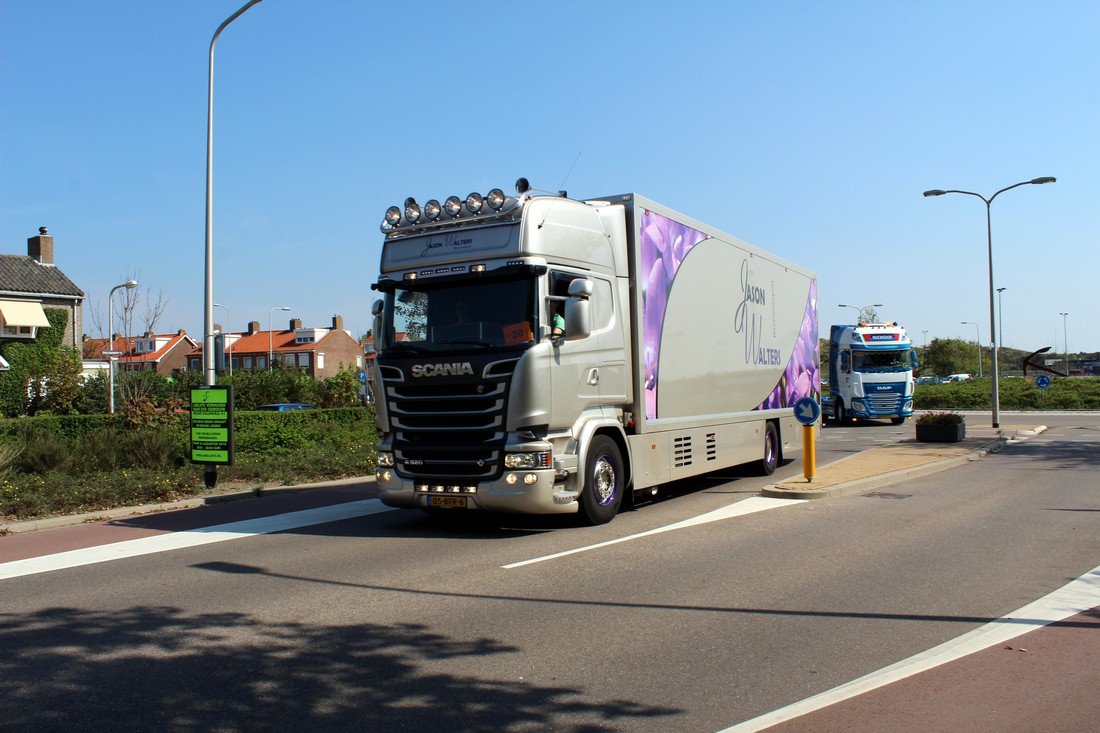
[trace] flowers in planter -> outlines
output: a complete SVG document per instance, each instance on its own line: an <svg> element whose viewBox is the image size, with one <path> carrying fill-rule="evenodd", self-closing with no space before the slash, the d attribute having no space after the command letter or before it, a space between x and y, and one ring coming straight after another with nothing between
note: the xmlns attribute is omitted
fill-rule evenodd
<svg viewBox="0 0 1100 733"><path fill-rule="evenodd" d="M917 425L956 425L964 423L964 417L956 412L946 411L940 412L927 412L920 415L916 421Z"/></svg>

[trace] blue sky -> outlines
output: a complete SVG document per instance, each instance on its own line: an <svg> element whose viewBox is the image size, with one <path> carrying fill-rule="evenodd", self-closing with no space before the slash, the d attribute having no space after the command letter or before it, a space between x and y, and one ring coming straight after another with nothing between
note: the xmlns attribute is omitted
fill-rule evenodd
<svg viewBox="0 0 1100 733"><path fill-rule="evenodd" d="M1058 183L1010 190L993 203L994 276L1003 293L1005 346L1063 350L1063 311L1071 351L1100 350L1096 295L1100 282L1100 6L1098 2L731 2L373 3L348 0L263 0L222 33L216 50L214 199L215 299L229 306L234 331L282 306L309 325L325 326L338 313L356 336L369 328L384 209L411 195L421 201L511 185L521 175L543 189L565 188L576 198L635 191L809 268L819 276L821 331L855 314L836 305L884 303L879 315L907 326L916 338L953 337L990 338L985 206L970 196L921 197L925 189L953 187L985 194L1038 176L1057 176ZM168 306L156 330L202 332L207 52L214 29L244 1L0 0L0 253L26 254L25 240L45 225L56 238L56 262L104 313L108 291L132 272Z"/></svg>

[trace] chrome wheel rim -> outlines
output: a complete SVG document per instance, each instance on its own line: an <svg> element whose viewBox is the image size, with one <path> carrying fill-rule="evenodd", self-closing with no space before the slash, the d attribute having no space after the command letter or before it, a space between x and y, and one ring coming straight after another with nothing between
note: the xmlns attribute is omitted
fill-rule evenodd
<svg viewBox="0 0 1100 733"><path fill-rule="evenodd" d="M602 456L597 460L593 470L593 480L592 484L597 502L602 506L609 506L614 500L616 489L616 480L615 467L606 456Z"/></svg>

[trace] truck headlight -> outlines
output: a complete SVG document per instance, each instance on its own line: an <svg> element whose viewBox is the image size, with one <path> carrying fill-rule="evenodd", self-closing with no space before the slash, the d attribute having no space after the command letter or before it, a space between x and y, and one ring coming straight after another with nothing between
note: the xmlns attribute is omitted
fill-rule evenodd
<svg viewBox="0 0 1100 733"><path fill-rule="evenodd" d="M377 467L392 467L395 465L394 454L390 452L379 452L377 459Z"/></svg>
<svg viewBox="0 0 1100 733"><path fill-rule="evenodd" d="M551 455L549 452L533 452L531 453L506 453L504 457L504 464L506 468L513 469L525 469L548 468L552 468Z"/></svg>

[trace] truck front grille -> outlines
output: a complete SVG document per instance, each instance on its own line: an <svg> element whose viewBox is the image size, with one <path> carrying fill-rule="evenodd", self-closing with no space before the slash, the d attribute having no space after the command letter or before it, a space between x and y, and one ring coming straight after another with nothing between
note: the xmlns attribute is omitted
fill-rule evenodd
<svg viewBox="0 0 1100 733"><path fill-rule="evenodd" d="M493 480L503 473L503 450L506 439L505 423L508 390L515 365L515 359L504 364L498 363L485 371L486 376L474 381L457 381L437 379L427 384L416 384L400 380L386 380L387 403L397 471L399 475L418 480L444 481L451 480Z"/></svg>

